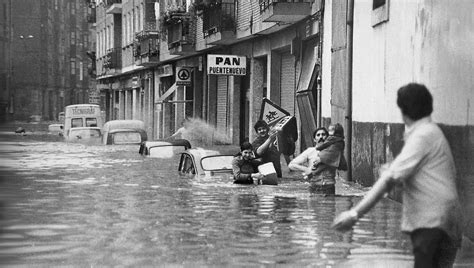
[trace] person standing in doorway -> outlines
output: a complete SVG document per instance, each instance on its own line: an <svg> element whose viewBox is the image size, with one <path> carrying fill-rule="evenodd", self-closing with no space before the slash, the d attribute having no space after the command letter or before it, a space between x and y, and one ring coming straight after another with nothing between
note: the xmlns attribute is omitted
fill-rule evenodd
<svg viewBox="0 0 474 268"><path fill-rule="evenodd" d="M400 109L405 126L405 143L400 153L391 164L385 166L382 170L379 178L364 198L354 207L348 211L342 213L335 218L332 226L337 230L344 231L348 230L388 192L396 185L401 185L403 189L403 204L401 229L410 235L415 259L414 267L452 267L457 251L461 243L462 233L461 226L462 222L460 204L456 184L456 172L453 157L447 140L438 125L432 122L431 115L433 108L433 98L428 89L422 84L410 83L398 89L397 96L397 104Z"/></svg>
<svg viewBox="0 0 474 268"><path fill-rule="evenodd" d="M252 143L253 149L254 147L256 157L262 158L262 163L272 162L278 177L281 178L282 176L281 166L280 159L280 153L277 148L275 144L276 137L277 133L269 133L269 126L264 120L260 120L255 123L254 128L257 133L257 137Z"/></svg>

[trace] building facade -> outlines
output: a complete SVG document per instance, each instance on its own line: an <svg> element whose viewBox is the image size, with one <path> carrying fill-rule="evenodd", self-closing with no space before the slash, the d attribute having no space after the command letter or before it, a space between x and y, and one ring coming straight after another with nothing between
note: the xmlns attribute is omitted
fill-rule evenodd
<svg viewBox="0 0 474 268"><path fill-rule="evenodd" d="M11 59L11 75L9 81L9 89L10 99L7 110L13 120L28 120L33 116L46 120L57 120L60 113L66 105L80 103L89 103L89 88L96 88L94 80L91 80L88 68L91 68L92 60L86 55L90 45L89 32L91 24L86 21L90 13L88 1L78 0L73 1L59 0L50 1L46 0L17 0L12 2L9 11L11 15L9 55Z"/></svg>
<svg viewBox="0 0 474 268"><path fill-rule="evenodd" d="M11 64L12 64L10 51L11 49L11 8L12 0L0 0L0 123L8 120L11 114L11 105L12 101L11 96Z"/></svg>
<svg viewBox="0 0 474 268"><path fill-rule="evenodd" d="M473 55L468 48L473 44L472 23L473 5L464 0L452 6L444 1L392 1L388 0L356 1L311 0L305 1L276 1L270 0L248 1L220 0L209 1L133 0L97 1L97 62L98 86L106 101L108 119L142 119L148 127L148 135L154 139L166 138L179 128L183 119L189 117L198 118L215 130L214 143L237 145L256 136L252 126L259 119L263 97L269 99L297 118L298 132L297 153L312 145L311 134L316 127L338 122L345 126L347 159L350 165L348 172L340 173L344 178L369 186L376 180L380 165L394 158L403 146L403 126L399 110L396 106L396 90L401 86L412 81L424 83L432 90L435 101L434 120L441 124L452 146L462 184L472 190L472 162L474 146L472 101L474 92L472 87ZM231 63L244 60L245 70L236 74ZM464 200L469 200L469 192L462 192ZM224 65L219 70L216 58Z"/></svg>
<svg viewBox="0 0 474 268"><path fill-rule="evenodd" d="M403 145L404 128L400 112L396 104L396 93L399 87L410 82L417 82L425 84L433 94L434 104L433 120L440 125L451 146L457 168L459 191L465 210L467 228L465 233L474 239L474 170L471 163L474 157L474 114L472 103L474 98L473 71L474 54L468 49L474 45L474 22L471 17L474 12L474 5L468 1L396 1L384 0L362 1L326 1L324 20L325 28L323 54L322 96L323 116L338 122L344 122L348 131L346 136L348 156L351 161L351 180L367 186L372 185L377 177L379 168L383 163L391 161L400 151ZM394 198L399 198L398 193L393 193Z"/></svg>
<svg viewBox="0 0 474 268"><path fill-rule="evenodd" d="M311 145L311 132L321 120L317 120L317 84L321 63L321 48L320 29L322 25L322 5L320 1L275 2L271 1L144 1L97 1L97 62L98 86L107 100L107 119L142 119L149 128L149 136L155 138L166 138L179 128L184 118L198 118L214 128L219 143L238 144L247 139L254 139L253 124L258 120L263 97L267 98L300 119L299 106L305 110L305 121L310 121L300 133L302 143L298 147ZM214 55L222 55L228 58L245 57L245 75L214 74L209 72L208 58ZM182 72L187 79L183 79L178 74Z"/></svg>

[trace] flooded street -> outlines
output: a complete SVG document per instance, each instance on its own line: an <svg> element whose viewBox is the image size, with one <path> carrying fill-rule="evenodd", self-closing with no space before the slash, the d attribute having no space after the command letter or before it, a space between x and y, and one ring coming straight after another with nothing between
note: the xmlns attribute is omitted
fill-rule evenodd
<svg viewBox="0 0 474 268"><path fill-rule="evenodd" d="M279 186L262 186L234 185L231 178L200 178L180 177L177 172L178 158L168 160L147 158L138 154L138 146L91 146L54 141L40 141L18 136L2 141L0 147L1 188L0 259L3 266L79 266L84 267L107 266L241 266L262 267L266 266L351 267L412 267L411 245L408 238L399 232L401 213L400 204L386 199L360 220L352 232L341 234L329 228L334 216L361 200L359 196L324 197L309 194L306 182L295 179L282 180Z"/></svg>

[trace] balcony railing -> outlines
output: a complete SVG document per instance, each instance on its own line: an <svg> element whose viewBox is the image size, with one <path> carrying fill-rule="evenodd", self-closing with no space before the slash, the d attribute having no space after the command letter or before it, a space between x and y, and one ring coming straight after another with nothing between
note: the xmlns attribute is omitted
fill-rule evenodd
<svg viewBox="0 0 474 268"><path fill-rule="evenodd" d="M192 23L190 14L183 11L176 12L170 12L164 17L163 22L163 27L166 29L168 46L170 54L175 55L182 55L193 51L193 41L194 37L193 33L190 28Z"/></svg>
<svg viewBox="0 0 474 268"><path fill-rule="evenodd" d="M159 49L160 44L159 41L159 36L158 32L143 31L136 34L136 40L134 44L133 50L133 54L135 59L136 64L144 66L146 65L155 64L159 62L159 54L160 50Z"/></svg>
<svg viewBox="0 0 474 268"><path fill-rule="evenodd" d="M235 11L235 5L233 1L230 3L225 3L227 2L218 3L207 8L203 9L203 32L205 38L215 33L220 32L229 31L235 33L235 18L236 20Z"/></svg>
<svg viewBox="0 0 474 268"><path fill-rule="evenodd" d="M285 22L292 23L303 19L311 14L311 4L314 0L259 0L260 13L262 14L262 21L267 22Z"/></svg>
<svg viewBox="0 0 474 268"><path fill-rule="evenodd" d="M122 64L121 55L121 48L109 48L111 49L107 49L106 55L105 55L103 63L103 67L107 69L115 69L120 68Z"/></svg>

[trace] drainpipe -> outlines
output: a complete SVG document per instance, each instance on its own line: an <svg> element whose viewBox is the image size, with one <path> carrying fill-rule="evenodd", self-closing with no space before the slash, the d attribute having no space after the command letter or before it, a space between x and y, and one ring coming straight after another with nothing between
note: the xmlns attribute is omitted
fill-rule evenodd
<svg viewBox="0 0 474 268"><path fill-rule="evenodd" d="M353 72L352 68L353 64L353 30L354 8L354 0L348 0L347 15L347 59L348 57L347 66L347 86L346 84L347 92L347 99L346 124L347 134L346 157L348 165L347 178L348 181L352 181L352 157L351 159L352 151L352 76Z"/></svg>

